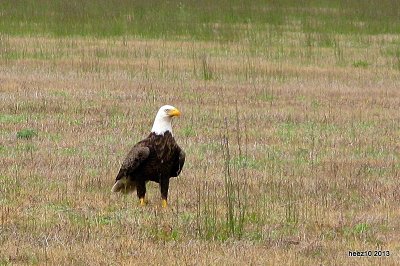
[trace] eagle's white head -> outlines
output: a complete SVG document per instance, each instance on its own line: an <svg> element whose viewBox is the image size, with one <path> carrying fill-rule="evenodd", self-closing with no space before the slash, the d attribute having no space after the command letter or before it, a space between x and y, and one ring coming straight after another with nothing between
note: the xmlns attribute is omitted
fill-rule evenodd
<svg viewBox="0 0 400 266"><path fill-rule="evenodd" d="M172 117L176 116L180 116L180 111L176 108L170 105L163 105L159 110L155 118L153 126L151 132L153 132L157 134L158 135L163 135L166 131L170 131L171 135L172 133L172 128L171 123Z"/></svg>

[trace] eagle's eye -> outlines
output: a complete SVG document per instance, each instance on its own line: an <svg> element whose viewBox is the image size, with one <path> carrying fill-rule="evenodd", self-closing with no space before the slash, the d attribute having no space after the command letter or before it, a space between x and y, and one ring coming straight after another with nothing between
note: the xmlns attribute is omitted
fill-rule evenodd
<svg viewBox="0 0 400 266"><path fill-rule="evenodd" d="M166 112L164 113L168 113L172 110L168 109L163 110Z"/></svg>

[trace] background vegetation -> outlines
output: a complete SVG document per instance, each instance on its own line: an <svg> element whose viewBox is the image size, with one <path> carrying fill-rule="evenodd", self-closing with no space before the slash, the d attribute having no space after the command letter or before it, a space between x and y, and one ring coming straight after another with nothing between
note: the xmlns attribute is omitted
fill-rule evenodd
<svg viewBox="0 0 400 266"><path fill-rule="evenodd" d="M240 1L136 2L126 1L0 1L0 250L0 264L170 264L178 261L182 264L285 264L304 265L349 264L394 265L399 261L400 143L400 65L399 4L395 1L254 1L250 4ZM176 105L184 115L173 124L176 138L187 154L187 162L181 176L173 180L170 187L170 209L160 209L158 186L148 184L150 205L140 209L135 195L124 196L110 193L116 173L130 146L147 135L157 109L165 103ZM350 258L347 251L388 250L390 257Z"/></svg>
<svg viewBox="0 0 400 266"><path fill-rule="evenodd" d="M357 0L323 1L306 0L300 1L287 0L279 1L272 0L266 1L257 0L248 2L239 0L227 1L212 1L208 0L194 1L131 1L123 0L77 1L43 0L35 1L23 0L13 1L5 0L0 3L1 14L0 19L0 31L7 34L42 34L56 36L102 36L100 37L130 35L154 38L178 38L201 40L238 40L248 31L264 32L272 26L274 31L295 30L310 32L350 34L369 34L400 33L399 2L394 0L385 0L379 1L369 0L363 1Z"/></svg>

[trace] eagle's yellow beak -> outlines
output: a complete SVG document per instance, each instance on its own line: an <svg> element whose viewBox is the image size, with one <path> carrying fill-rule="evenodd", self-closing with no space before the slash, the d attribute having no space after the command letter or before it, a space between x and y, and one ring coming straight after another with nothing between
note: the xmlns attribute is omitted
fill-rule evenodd
<svg viewBox="0 0 400 266"><path fill-rule="evenodd" d="M180 112L178 109L174 108L175 109L171 109L168 113L168 115L172 117L175 116L180 116L181 113Z"/></svg>

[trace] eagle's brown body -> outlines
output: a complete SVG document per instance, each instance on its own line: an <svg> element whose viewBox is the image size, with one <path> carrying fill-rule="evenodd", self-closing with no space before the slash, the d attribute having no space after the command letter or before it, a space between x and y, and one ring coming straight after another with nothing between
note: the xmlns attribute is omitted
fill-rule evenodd
<svg viewBox="0 0 400 266"><path fill-rule="evenodd" d="M169 178L179 176L185 161L185 154L177 144L171 132L167 131L163 134L157 134L153 132L146 138L139 142L131 149L123 163L116 178L116 182L113 188L114 192L122 191L123 192L128 192L133 190L136 188L138 197L143 199L147 190L145 185L147 181L153 181L160 184L161 194L162 198L166 200L168 195Z"/></svg>

